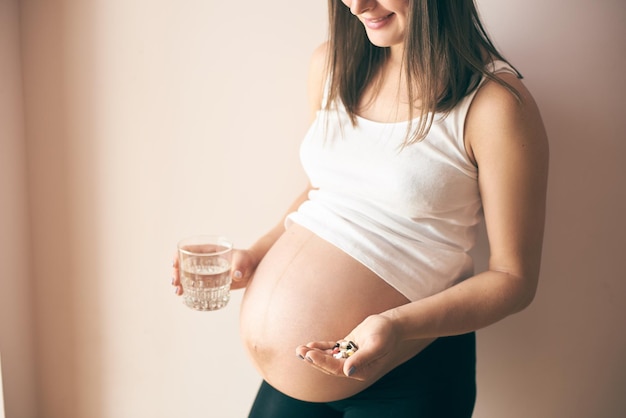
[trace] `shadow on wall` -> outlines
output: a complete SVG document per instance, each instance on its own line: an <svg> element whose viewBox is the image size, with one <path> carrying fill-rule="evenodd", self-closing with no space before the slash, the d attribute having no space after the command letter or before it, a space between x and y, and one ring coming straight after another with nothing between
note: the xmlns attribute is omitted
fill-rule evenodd
<svg viewBox="0 0 626 418"><path fill-rule="evenodd" d="M99 374L100 343L97 331L99 312L96 294L98 241L93 236L93 216L98 213L97 202L83 192L93 184L94 167L86 168L79 166L95 160L84 155L92 144L91 137L80 130L88 123L89 107L85 108L80 120L76 120L70 111L73 98L67 85L80 83L80 78L68 71L72 50L69 43L74 40L66 38L66 25L71 23L63 9L53 4L38 4L23 1L21 5L22 31L25 35L22 41L24 92L27 126L28 183L32 244L33 306L35 319L37 380L40 412L51 417L74 417L79 405L95 400L79 398L78 373ZM76 341L90 341L80 352Z"/></svg>

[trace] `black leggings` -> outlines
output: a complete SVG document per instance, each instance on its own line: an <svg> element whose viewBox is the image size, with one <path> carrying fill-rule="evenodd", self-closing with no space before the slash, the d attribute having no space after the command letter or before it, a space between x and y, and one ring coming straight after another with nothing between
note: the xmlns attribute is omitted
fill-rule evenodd
<svg viewBox="0 0 626 418"><path fill-rule="evenodd" d="M468 418L472 416L476 395L475 368L476 360L475 333L463 334L465 335L439 338L414 357L388 373L371 386L359 393L343 400L324 403L305 402L286 396L263 381L251 410L249 418L427 418Z"/></svg>

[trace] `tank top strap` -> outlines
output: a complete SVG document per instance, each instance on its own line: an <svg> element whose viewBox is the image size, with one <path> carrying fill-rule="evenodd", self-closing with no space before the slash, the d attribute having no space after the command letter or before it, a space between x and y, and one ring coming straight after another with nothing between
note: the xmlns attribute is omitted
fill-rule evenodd
<svg viewBox="0 0 626 418"><path fill-rule="evenodd" d="M478 86L469 94L460 101L452 112L446 119L448 122L453 124L453 128L457 134L457 145L462 151L465 156L465 137L464 137L466 118L473 100L481 86L487 81L487 77L483 76ZM496 74L506 72L510 73L518 77L522 76L516 69L506 62L501 60L496 60L487 64L486 69L489 73Z"/></svg>

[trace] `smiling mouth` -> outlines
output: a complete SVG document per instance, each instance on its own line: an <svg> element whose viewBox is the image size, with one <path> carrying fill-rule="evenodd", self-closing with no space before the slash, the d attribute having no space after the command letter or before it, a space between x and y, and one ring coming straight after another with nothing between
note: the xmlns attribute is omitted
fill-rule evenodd
<svg viewBox="0 0 626 418"><path fill-rule="evenodd" d="M396 13L391 13L388 15L376 18L362 18L364 25L370 29L378 29L384 26L395 14Z"/></svg>
<svg viewBox="0 0 626 418"><path fill-rule="evenodd" d="M365 20L372 23L378 23L383 21L386 20L391 17L394 13L389 13L391 14L382 17L371 19L363 19Z"/></svg>

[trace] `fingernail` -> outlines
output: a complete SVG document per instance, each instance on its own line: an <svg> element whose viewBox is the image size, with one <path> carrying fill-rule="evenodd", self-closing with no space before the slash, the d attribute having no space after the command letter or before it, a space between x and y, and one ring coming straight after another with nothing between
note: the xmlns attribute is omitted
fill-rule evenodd
<svg viewBox="0 0 626 418"><path fill-rule="evenodd" d="M177 294L179 293L179 291L178 287L174 287L174 293Z"/></svg>
<svg viewBox="0 0 626 418"><path fill-rule="evenodd" d="M243 278L241 277L243 276L241 271L237 270L238 271L235 271L233 275L235 279L239 280L239 279Z"/></svg>
<svg viewBox="0 0 626 418"><path fill-rule="evenodd" d="M356 369L355 366L353 366L348 370L347 375L349 377L353 375Z"/></svg>
<svg viewBox="0 0 626 418"><path fill-rule="evenodd" d="M300 354L297 354L297 358L298 357L302 360L303 360L306 358Z"/></svg>
<svg viewBox="0 0 626 418"><path fill-rule="evenodd" d="M175 283L175 278L172 277L171 280L171 284L174 285Z"/></svg>
<svg viewBox="0 0 626 418"><path fill-rule="evenodd" d="M311 363L313 363L313 360L308 356L306 356L305 359L306 360L310 362Z"/></svg>

